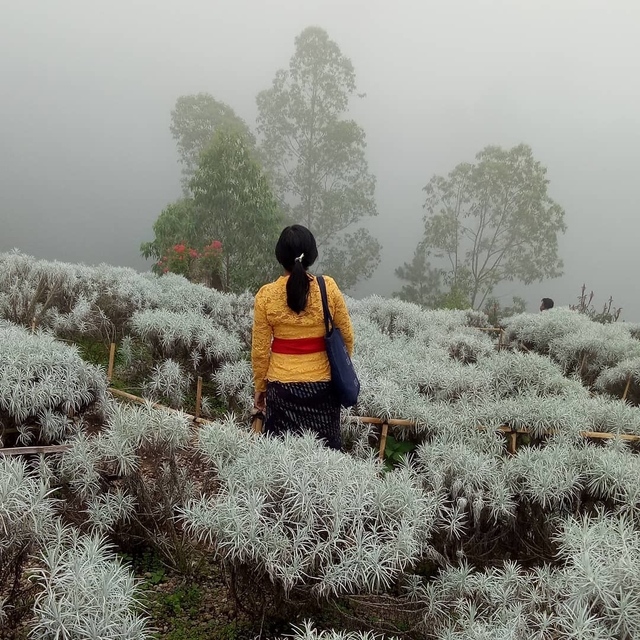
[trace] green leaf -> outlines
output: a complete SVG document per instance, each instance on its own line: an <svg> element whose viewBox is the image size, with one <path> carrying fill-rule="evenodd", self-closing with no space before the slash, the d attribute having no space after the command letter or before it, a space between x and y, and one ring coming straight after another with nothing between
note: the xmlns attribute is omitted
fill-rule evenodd
<svg viewBox="0 0 640 640"><path fill-rule="evenodd" d="M386 442L386 447L389 448L393 449L397 444L398 443L396 439L392 436L391 435L387 435Z"/></svg>
<svg viewBox="0 0 640 640"><path fill-rule="evenodd" d="M396 451L401 454L404 454L409 452L415 449L416 445L414 443L406 441L402 441L404 442L399 442L396 448Z"/></svg>

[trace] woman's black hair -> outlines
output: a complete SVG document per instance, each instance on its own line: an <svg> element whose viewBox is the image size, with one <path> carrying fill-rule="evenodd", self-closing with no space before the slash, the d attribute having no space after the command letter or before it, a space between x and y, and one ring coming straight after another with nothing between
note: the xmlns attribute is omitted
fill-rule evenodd
<svg viewBox="0 0 640 640"><path fill-rule="evenodd" d="M310 278L306 270L317 260L318 252L314 235L305 227L297 224L284 228L276 245L275 254L278 261L290 275L286 286L287 296L287 304L295 313L299 314L305 309L310 287Z"/></svg>

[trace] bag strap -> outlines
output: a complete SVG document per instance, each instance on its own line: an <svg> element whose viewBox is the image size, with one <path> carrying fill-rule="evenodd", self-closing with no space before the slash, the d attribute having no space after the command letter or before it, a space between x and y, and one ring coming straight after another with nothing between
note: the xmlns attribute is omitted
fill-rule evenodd
<svg viewBox="0 0 640 640"><path fill-rule="evenodd" d="M329 326L333 327L333 320L329 310L328 303L326 287L325 282L323 276L317 276L316 279L318 283L320 290L322 301L324 319L325 327L325 331L326 335L330 335L330 330Z"/></svg>

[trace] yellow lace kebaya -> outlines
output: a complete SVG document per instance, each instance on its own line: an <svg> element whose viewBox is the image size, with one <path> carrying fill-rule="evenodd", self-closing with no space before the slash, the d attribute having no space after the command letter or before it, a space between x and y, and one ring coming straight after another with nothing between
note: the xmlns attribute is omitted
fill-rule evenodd
<svg viewBox="0 0 640 640"><path fill-rule="evenodd" d="M317 280L312 277L306 308L298 315L288 307L286 289L288 276L283 276L274 282L263 286L258 293L255 300L252 345L252 360L255 389L258 393L266 391L268 381L285 383L302 382L319 382L331 380L331 376L328 358L324 350L299 354L272 352L272 340L291 341L310 338L322 338L325 334L325 329L321 296ZM335 327L341 330L349 355L353 352L354 335L352 326L343 297L335 281L328 276L324 276L326 286L329 309L334 321Z"/></svg>

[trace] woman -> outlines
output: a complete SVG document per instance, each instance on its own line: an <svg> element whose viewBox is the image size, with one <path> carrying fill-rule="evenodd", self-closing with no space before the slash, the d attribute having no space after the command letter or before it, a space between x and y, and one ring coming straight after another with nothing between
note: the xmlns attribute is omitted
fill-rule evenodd
<svg viewBox="0 0 640 640"><path fill-rule="evenodd" d="M300 225L293 225L284 229L276 245L275 256L285 271L285 275L261 288L255 300L252 346L252 360L255 389L254 409L267 412L263 432L278 435L288 432L300 433L303 429L313 431L332 449L341 449L340 420L340 402L331 384L331 371L324 344L325 327L321 296L317 280L306 271L318 257L315 238L308 229ZM342 333L348 352L352 354L354 337L351 323L343 297L334 280L325 276L328 304L335 325Z"/></svg>

